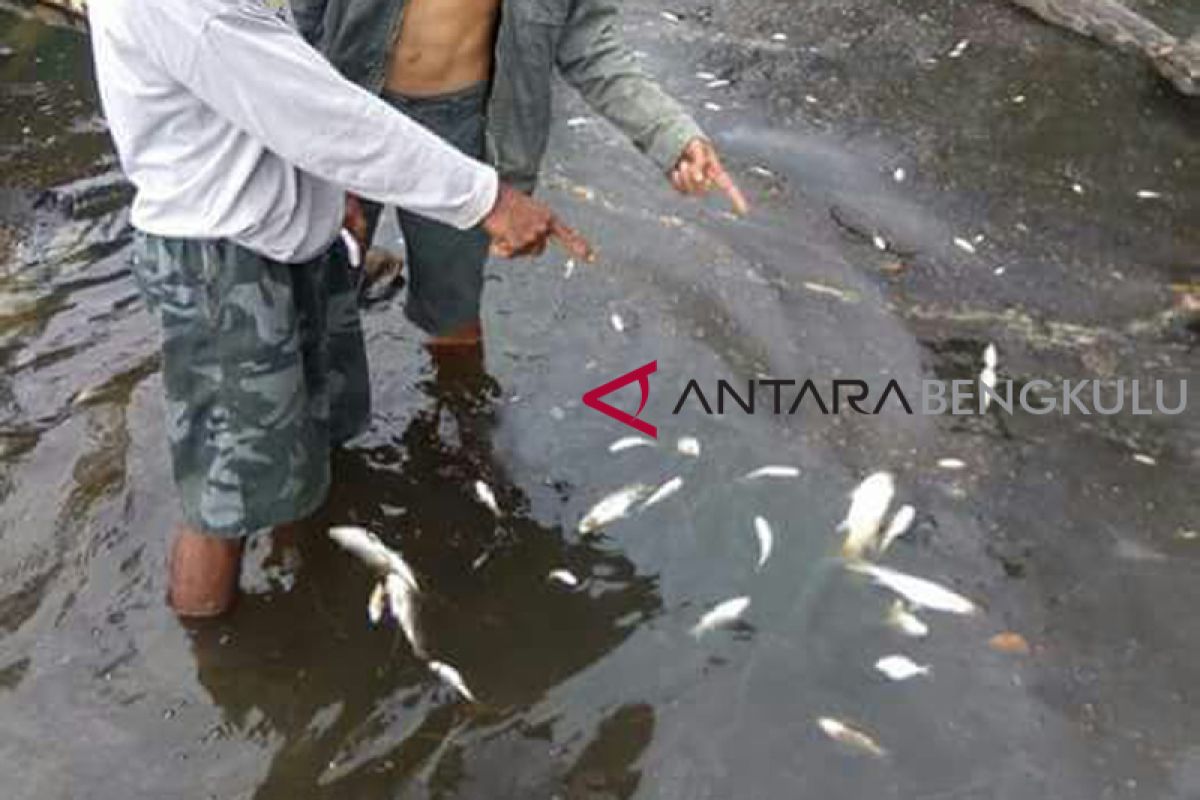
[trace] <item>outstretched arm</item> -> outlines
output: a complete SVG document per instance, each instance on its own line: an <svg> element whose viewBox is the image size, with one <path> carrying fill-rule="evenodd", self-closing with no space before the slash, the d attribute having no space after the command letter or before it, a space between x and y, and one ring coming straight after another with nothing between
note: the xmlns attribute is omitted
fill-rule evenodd
<svg viewBox="0 0 1200 800"><path fill-rule="evenodd" d="M565 24L558 51L558 67L565 80L578 90L588 104L620 129L667 174L675 188L684 193L699 194L716 187L726 194L738 213L746 212L746 201L724 169L712 144L689 114L642 70L621 36L618 7L612 0L576 0Z"/></svg>

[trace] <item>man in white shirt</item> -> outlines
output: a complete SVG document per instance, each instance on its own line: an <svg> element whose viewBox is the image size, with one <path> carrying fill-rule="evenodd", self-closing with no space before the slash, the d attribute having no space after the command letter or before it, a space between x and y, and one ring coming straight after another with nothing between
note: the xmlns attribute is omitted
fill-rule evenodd
<svg viewBox="0 0 1200 800"><path fill-rule="evenodd" d="M321 506L328 490L330 449L365 428L370 413L366 361L345 248L339 241L348 191L465 230L480 224L500 256L539 253L553 237L575 256L588 258L588 244L539 203L499 182L493 169L465 156L380 100L345 80L294 32L286 0L102 0L88 4L102 102L123 168L137 189L131 218L139 233L133 272L163 327L163 369L173 466L185 517L171 550L169 601L181 616L212 616L228 609L236 596L243 538L303 519Z"/></svg>

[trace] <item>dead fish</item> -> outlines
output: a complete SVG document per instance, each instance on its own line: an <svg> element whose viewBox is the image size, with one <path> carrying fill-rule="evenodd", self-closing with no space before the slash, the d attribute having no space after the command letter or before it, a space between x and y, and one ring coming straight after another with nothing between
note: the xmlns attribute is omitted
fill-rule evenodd
<svg viewBox="0 0 1200 800"><path fill-rule="evenodd" d="M818 725L824 733L832 739L844 745L879 758L885 757L888 753L868 735L841 721L830 717L820 717L818 721Z"/></svg>
<svg viewBox="0 0 1200 800"><path fill-rule="evenodd" d="M887 624L891 627L907 636L915 638L922 638L928 635L929 631L928 625L909 610L901 600L895 600L890 608L886 620Z"/></svg>
<svg viewBox="0 0 1200 800"><path fill-rule="evenodd" d="M1153 466L1157 465L1157 460L1147 454L1139 453L1135 453L1132 458L1139 463L1149 466Z"/></svg>
<svg viewBox="0 0 1200 800"><path fill-rule="evenodd" d="M618 453L625 450L641 446L652 446L656 443L652 440L643 437L629 436L617 440L611 444L608 449L610 453Z"/></svg>
<svg viewBox="0 0 1200 800"><path fill-rule="evenodd" d="M873 237L873 243L876 248L881 251L887 251L888 247L888 243L881 235L875 234Z"/></svg>
<svg viewBox="0 0 1200 800"><path fill-rule="evenodd" d="M979 379L981 386L988 391L982 391L982 396L981 406L984 411L987 411L992 401L991 391L994 391L997 379L996 370L991 367L984 367L980 374Z"/></svg>
<svg viewBox="0 0 1200 800"><path fill-rule="evenodd" d="M767 178L771 178L775 176L770 170L764 167L758 165L749 167L749 171L754 174Z"/></svg>
<svg viewBox="0 0 1200 800"><path fill-rule="evenodd" d="M960 58L969 46L970 42L968 39L964 39L959 41L948 54L948 57L954 59Z"/></svg>
<svg viewBox="0 0 1200 800"><path fill-rule="evenodd" d="M329 530L329 536L342 547L365 563L373 570L383 576L389 573L395 573L399 575L416 590L420 588L413 571L400 555L386 546L372 533L358 526L335 526Z"/></svg>
<svg viewBox="0 0 1200 800"><path fill-rule="evenodd" d="M368 619L372 625L378 625L382 620L385 608L386 595L385 584L382 580L375 584L369 597L367 607Z"/></svg>
<svg viewBox="0 0 1200 800"><path fill-rule="evenodd" d="M610 322L614 330L619 333L624 331L626 327L623 318L615 312L610 315Z"/></svg>
<svg viewBox="0 0 1200 800"><path fill-rule="evenodd" d="M468 688L458 670L451 666L442 662L434 661L429 661L428 665L431 671L468 701L474 703L478 701Z"/></svg>
<svg viewBox="0 0 1200 800"><path fill-rule="evenodd" d="M875 664L875 668L893 681L903 681L911 678L931 674L931 667L919 665L904 655L891 655L879 659Z"/></svg>
<svg viewBox="0 0 1200 800"><path fill-rule="evenodd" d="M878 584L900 595L915 607L964 615L974 614L976 608L970 600L931 581L877 565L864 562L847 563L847 569L869 576Z"/></svg>
<svg viewBox="0 0 1200 800"><path fill-rule="evenodd" d="M893 541L902 536L909 530L915 518L915 507L907 504L900 507L893 516L890 524L881 538L878 549L880 553L885 552Z"/></svg>
<svg viewBox="0 0 1200 800"><path fill-rule="evenodd" d="M1078 195L1084 195L1084 188L1081 184L1076 182L1071 185L1072 191Z"/></svg>
<svg viewBox="0 0 1200 800"><path fill-rule="evenodd" d="M643 511L666 499L680 490L684 482L682 477L676 476L663 483L642 505L640 509Z"/></svg>
<svg viewBox="0 0 1200 800"><path fill-rule="evenodd" d="M893 173L893 177L896 182L903 182L906 178L906 173L905 169L901 167L897 167Z"/></svg>
<svg viewBox="0 0 1200 800"><path fill-rule="evenodd" d="M682 437L677 442L677 450L680 454L691 457L698 457L701 452L701 445L698 439L694 437Z"/></svg>
<svg viewBox="0 0 1200 800"><path fill-rule="evenodd" d="M727 625L739 619L750 606L750 601L748 597L742 596L723 601L704 614L691 631L692 636L699 638L705 633L715 628Z"/></svg>
<svg viewBox="0 0 1200 800"><path fill-rule="evenodd" d="M701 80L708 81L715 79L717 77L714 73L706 71L699 71L695 73L696 77Z"/></svg>
<svg viewBox="0 0 1200 800"><path fill-rule="evenodd" d="M1160 192L1148 190L1139 190L1136 196L1140 199L1160 199L1164 195Z"/></svg>
<svg viewBox="0 0 1200 800"><path fill-rule="evenodd" d="M480 502L486 506L494 515L498 517L502 515L495 496L490 486L481 480L475 481L475 489L476 495Z"/></svg>
<svg viewBox="0 0 1200 800"><path fill-rule="evenodd" d="M709 101L703 103L703 107L707 110L715 112L723 110L719 104Z"/></svg>
<svg viewBox="0 0 1200 800"><path fill-rule="evenodd" d="M548 578L551 580L573 588L579 586L579 580L573 573L565 569L557 569L552 571L548 574Z"/></svg>
<svg viewBox="0 0 1200 800"><path fill-rule="evenodd" d="M762 516L756 516L754 520L755 533L759 544L759 557L756 569L761 569L769 558L773 549L773 532L768 522Z"/></svg>
<svg viewBox="0 0 1200 800"><path fill-rule="evenodd" d="M806 281L802 284L805 289L818 294L822 294L834 297L844 302L850 303L854 302L854 298L850 294L843 290L816 282Z"/></svg>
<svg viewBox="0 0 1200 800"><path fill-rule="evenodd" d="M716 80L711 80L706 84L706 88L722 88L728 86L731 82L727 79L714 79Z"/></svg>
<svg viewBox="0 0 1200 800"><path fill-rule="evenodd" d="M778 32L771 35L772 41L781 42L785 42L788 38L786 34L781 32Z"/></svg>
<svg viewBox="0 0 1200 800"><path fill-rule="evenodd" d="M996 369L998 365L998 352L994 343L989 343L986 347L983 353L983 359L985 367L988 368Z"/></svg>
<svg viewBox="0 0 1200 800"><path fill-rule="evenodd" d="M977 252L974 244L965 238L959 237L955 237L953 241L955 245L967 253L974 254Z"/></svg>
<svg viewBox="0 0 1200 800"><path fill-rule="evenodd" d="M564 265L564 281L571 278L576 267L576 263L573 258L567 260Z"/></svg>
<svg viewBox="0 0 1200 800"><path fill-rule="evenodd" d="M860 559L867 550L877 547L877 537L883 518L886 513L894 495L894 478L889 472L881 471L868 476L852 493L849 511L843 524L847 533L842 548L842 555L849 559Z"/></svg>
<svg viewBox="0 0 1200 800"><path fill-rule="evenodd" d="M390 573L383 582L391 616L404 633L415 655L424 659L426 653L423 636L419 627L417 615L417 594L415 588L396 573Z"/></svg>
<svg viewBox="0 0 1200 800"><path fill-rule="evenodd" d="M950 457L942 458L937 461L937 466L943 469L952 470L960 470L966 468L966 463L961 459Z"/></svg>
<svg viewBox="0 0 1200 800"><path fill-rule="evenodd" d="M677 23L681 21L681 17L673 12L667 11L661 11L660 14L661 17L668 22Z"/></svg>
<svg viewBox="0 0 1200 800"><path fill-rule="evenodd" d="M590 121L587 117L579 116L570 118L566 121L567 127L577 127L589 124Z"/></svg>
<svg viewBox="0 0 1200 800"><path fill-rule="evenodd" d="M792 466L780 465L768 465L755 469L743 476L744 480L754 480L760 478L796 478L800 476L801 472L798 468Z"/></svg>
<svg viewBox="0 0 1200 800"><path fill-rule="evenodd" d="M627 515L631 507L647 493L648 487L643 484L633 484L617 491L605 497L592 507L580 522L578 528L579 532L585 534L593 532Z"/></svg>

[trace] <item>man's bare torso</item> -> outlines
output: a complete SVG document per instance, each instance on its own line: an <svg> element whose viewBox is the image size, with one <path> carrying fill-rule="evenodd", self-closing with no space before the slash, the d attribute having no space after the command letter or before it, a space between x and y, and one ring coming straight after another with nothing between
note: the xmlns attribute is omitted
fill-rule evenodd
<svg viewBox="0 0 1200 800"><path fill-rule="evenodd" d="M501 0L406 0L401 31L392 51L386 84L387 89L411 96L431 96L455 91L489 78L491 73L495 30Z"/></svg>

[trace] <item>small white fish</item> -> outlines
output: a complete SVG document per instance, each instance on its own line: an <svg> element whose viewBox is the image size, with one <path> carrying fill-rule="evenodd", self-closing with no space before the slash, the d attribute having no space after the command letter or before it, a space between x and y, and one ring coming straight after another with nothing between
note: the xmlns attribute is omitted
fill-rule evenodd
<svg viewBox="0 0 1200 800"><path fill-rule="evenodd" d="M817 104L821 101L815 96L810 94L806 94L804 98L807 103L812 104Z"/></svg>
<svg viewBox="0 0 1200 800"><path fill-rule="evenodd" d="M886 757L887 751L877 744L874 739L865 733L839 720L829 717L818 718L818 725L823 732L832 739L844 745L871 755L878 758Z"/></svg>
<svg viewBox="0 0 1200 800"><path fill-rule="evenodd" d="M994 370L998 365L998 352L994 343L989 343L986 347L983 353L983 359L985 367L990 367Z"/></svg>
<svg viewBox="0 0 1200 800"><path fill-rule="evenodd" d="M715 628L727 625L739 619L750 606L750 601L748 597L743 596L730 599L720 603L704 614L696 625L691 629L691 634L698 638L707 632Z"/></svg>
<svg viewBox="0 0 1200 800"><path fill-rule="evenodd" d="M701 80L708 81L715 79L717 77L714 73L706 71L699 71L695 73L696 77Z"/></svg>
<svg viewBox="0 0 1200 800"><path fill-rule="evenodd" d="M768 465L756 469L743 476L745 480L754 480L760 478L795 478L799 477L801 473L800 469L792 466L780 465Z"/></svg>
<svg viewBox="0 0 1200 800"><path fill-rule="evenodd" d="M906 173L905 169L901 167L897 167L893 173L893 177L896 182L904 182L906 178Z"/></svg>
<svg viewBox="0 0 1200 800"><path fill-rule="evenodd" d="M924 665L919 665L906 656L897 654L880 658L875 664L875 668L893 681L903 681L911 678L931 674L931 668Z"/></svg>
<svg viewBox="0 0 1200 800"><path fill-rule="evenodd" d="M379 624L383 616L386 598L385 582L381 580L374 585L368 601L367 608L368 619L373 626Z"/></svg>
<svg viewBox="0 0 1200 800"><path fill-rule="evenodd" d="M715 79L706 83L706 87L711 89L714 88L722 88L728 86L731 82L727 79Z"/></svg>
<svg viewBox="0 0 1200 800"><path fill-rule="evenodd" d="M481 480L475 481L475 489L476 495L480 502L484 505L497 517L501 516L502 514L494 494L490 486Z"/></svg>
<svg viewBox="0 0 1200 800"><path fill-rule="evenodd" d="M967 239L960 237L955 237L953 241L955 245L965 252L972 254L977 252L974 244Z"/></svg>
<svg viewBox="0 0 1200 800"><path fill-rule="evenodd" d="M1001 276L1005 274L1006 268L1002 266L997 266L993 271L994 275Z"/></svg>
<svg viewBox="0 0 1200 800"><path fill-rule="evenodd" d="M849 559L860 559L867 550L877 547L877 537L884 517L891 503L895 489L893 476L889 472L881 471L868 476L852 493L849 511L843 524L847 533L842 549L842 555Z"/></svg>
<svg viewBox="0 0 1200 800"><path fill-rule="evenodd" d="M886 623L891 627L907 636L915 638L922 638L928 635L929 631L928 625L909 610L901 600L895 600L890 608L886 618Z"/></svg>
<svg viewBox="0 0 1200 800"><path fill-rule="evenodd" d="M578 528L579 532L586 534L596 531L613 522L627 515L631 507L648 492L648 487L643 484L633 484L617 491L605 497L592 507L580 522Z"/></svg>
<svg viewBox="0 0 1200 800"><path fill-rule="evenodd" d="M429 661L428 665L431 671L468 701L474 703L478 701L468 688L459 671L450 665L436 661Z"/></svg>
<svg viewBox="0 0 1200 800"><path fill-rule="evenodd" d="M664 500L679 491L682 487L684 482L682 477L677 476L666 481L643 503L640 509L643 511Z"/></svg>
<svg viewBox="0 0 1200 800"><path fill-rule="evenodd" d="M1140 453L1133 454L1133 459L1139 463L1149 466L1153 466L1157 465L1157 460L1148 455Z"/></svg>
<svg viewBox="0 0 1200 800"><path fill-rule="evenodd" d="M667 11L660 12L660 16L665 20L673 23L677 23L681 21L681 17L673 12Z"/></svg>
<svg viewBox="0 0 1200 800"><path fill-rule="evenodd" d="M655 442L644 437L632 436L628 436L617 440L608 447L610 453L618 453L628 449L643 446L653 446Z"/></svg>
<svg viewBox="0 0 1200 800"><path fill-rule="evenodd" d="M769 169L756 165L749 168L749 171L762 177L770 178L775 176Z"/></svg>
<svg viewBox="0 0 1200 800"><path fill-rule="evenodd" d="M722 110L722 106L716 103L709 101L703 103L703 107L707 110L715 112Z"/></svg>
<svg viewBox="0 0 1200 800"><path fill-rule="evenodd" d="M771 39L777 42L785 42L788 38L786 34L781 32L776 33L772 34Z"/></svg>
<svg viewBox="0 0 1200 800"><path fill-rule="evenodd" d="M765 564L769 558L772 552L774 538L772 529L766 519L760 516L756 516L754 520L755 533L759 544L759 558L757 564L756 569L761 569Z"/></svg>
<svg viewBox="0 0 1200 800"><path fill-rule="evenodd" d="M587 117L580 116L569 118L565 123L570 127L580 127L589 124L590 121Z"/></svg>
<svg viewBox="0 0 1200 800"><path fill-rule="evenodd" d="M1136 196L1140 199L1159 199L1163 197L1162 193L1156 191L1146 190L1139 190Z"/></svg>
<svg viewBox="0 0 1200 800"><path fill-rule="evenodd" d="M680 454L691 457L698 457L701 452L701 445L698 439L694 437L681 437L677 442L677 450Z"/></svg>
<svg viewBox="0 0 1200 800"><path fill-rule="evenodd" d="M1018 105L1023 104L1026 100L1026 96L1022 94L1019 94L1012 97L1011 100L1013 103Z"/></svg>
<svg viewBox="0 0 1200 800"><path fill-rule="evenodd" d="M980 375L979 379L981 386L988 390L994 391L997 379L997 375L994 367L989 366L985 366ZM982 391L982 407L985 412L989 408L992 400L991 394L987 391Z"/></svg>
<svg viewBox="0 0 1200 800"><path fill-rule="evenodd" d="M894 515L888 527L881 538L878 550L881 554L886 551L892 542L906 533L910 528L915 518L915 507L907 504L900 507Z"/></svg>
<svg viewBox="0 0 1200 800"><path fill-rule="evenodd" d="M551 580L573 588L579 586L579 580L573 573L565 569L556 569L549 573L548 578Z"/></svg>
<svg viewBox="0 0 1200 800"><path fill-rule="evenodd" d="M329 530L329 536L342 547L363 561L367 566L381 575L392 573L398 574L416 590L420 588L413 571L400 555L386 546L373 534L359 526L335 526Z"/></svg>
<svg viewBox="0 0 1200 800"><path fill-rule="evenodd" d="M877 565L864 562L851 562L846 565L847 569L871 577L877 584L889 589L904 598L915 607L964 615L974 614L976 608L971 601L959 594L928 580Z"/></svg>
<svg viewBox="0 0 1200 800"><path fill-rule="evenodd" d="M853 298L845 291L823 284L817 282L805 281L802 285L808 290L818 294L822 294L834 297L844 302L852 302Z"/></svg>
<svg viewBox="0 0 1200 800"><path fill-rule="evenodd" d="M573 258L567 260L564 265L564 279L569 279L571 278L576 267L576 263Z"/></svg>
<svg viewBox="0 0 1200 800"><path fill-rule="evenodd" d="M961 57L968 47L970 43L969 39L964 39L959 41L948 54L948 57L954 59Z"/></svg>
<svg viewBox="0 0 1200 800"><path fill-rule="evenodd" d="M873 237L873 243L876 248L881 251L886 251L888 248L888 243L881 235L875 234Z"/></svg>
<svg viewBox="0 0 1200 800"><path fill-rule="evenodd" d="M1073 192L1079 195L1084 195L1084 188L1081 184L1077 183L1073 183L1071 187Z"/></svg>
<svg viewBox="0 0 1200 800"><path fill-rule="evenodd" d="M950 457L942 458L937 461L937 466L943 469L950 470L960 470L966 468L966 463L961 459Z"/></svg>
<svg viewBox="0 0 1200 800"><path fill-rule="evenodd" d="M385 590L391 616L403 631L415 655L424 659L426 654L424 639L419 627L416 608L417 600L415 588L396 573L390 573L385 579Z"/></svg>
<svg viewBox="0 0 1200 800"><path fill-rule="evenodd" d="M623 318L615 312L610 315L610 322L614 330L619 333L624 331L626 327Z"/></svg>

